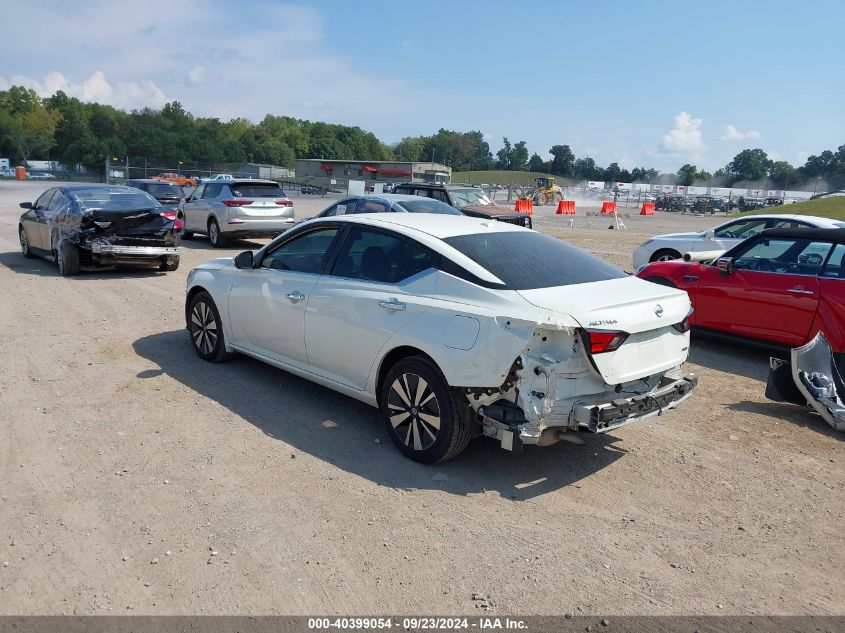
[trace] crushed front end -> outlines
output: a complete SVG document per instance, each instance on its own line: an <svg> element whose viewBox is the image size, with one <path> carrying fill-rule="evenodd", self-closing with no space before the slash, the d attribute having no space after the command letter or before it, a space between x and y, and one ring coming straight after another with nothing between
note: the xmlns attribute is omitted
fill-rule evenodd
<svg viewBox="0 0 845 633"><path fill-rule="evenodd" d="M80 248L81 261L83 265L94 266L111 266L123 264L157 264L168 258L179 257L179 235L176 224L175 214L161 213L153 209L142 209L130 211L112 211L94 210L84 214L78 228L66 237Z"/></svg>

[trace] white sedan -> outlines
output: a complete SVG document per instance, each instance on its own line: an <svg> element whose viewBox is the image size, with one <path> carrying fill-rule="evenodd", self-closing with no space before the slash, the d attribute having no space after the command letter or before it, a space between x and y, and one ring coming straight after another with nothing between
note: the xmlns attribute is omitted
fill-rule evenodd
<svg viewBox="0 0 845 633"><path fill-rule="evenodd" d="M806 215L772 214L770 215L751 215L732 220L707 231L660 235L651 238L636 248L633 255L634 270L638 271L650 262L680 259L685 253L708 253L723 252L735 246L747 238L767 228L787 228L804 227L827 228L845 228L845 223L827 218Z"/></svg>
<svg viewBox="0 0 845 633"><path fill-rule="evenodd" d="M189 273L185 309L187 327L196 353L212 363L240 352L380 408L390 438L405 455L427 464L455 457L476 435L494 437L505 449L517 451L525 444L549 445L560 440L582 443L579 431L604 432L672 408L690 394L698 379L680 369L688 356L690 302L685 292L640 280L561 240L511 224L459 216L400 213L351 215L311 219L286 232L258 251L209 261Z"/></svg>

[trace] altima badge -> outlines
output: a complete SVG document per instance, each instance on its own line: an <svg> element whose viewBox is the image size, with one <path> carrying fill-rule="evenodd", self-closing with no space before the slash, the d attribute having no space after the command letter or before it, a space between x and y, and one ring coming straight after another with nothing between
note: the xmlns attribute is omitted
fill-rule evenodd
<svg viewBox="0 0 845 633"><path fill-rule="evenodd" d="M658 318L662 317L664 311L661 305L657 303L654 309L655 314Z"/></svg>

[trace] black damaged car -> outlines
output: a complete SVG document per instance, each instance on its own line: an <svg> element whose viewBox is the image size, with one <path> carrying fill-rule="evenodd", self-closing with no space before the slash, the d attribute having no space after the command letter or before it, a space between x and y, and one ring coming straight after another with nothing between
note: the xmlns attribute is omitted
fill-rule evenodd
<svg viewBox="0 0 845 633"><path fill-rule="evenodd" d="M22 253L26 257L41 256L56 263L62 276L77 275L80 271L122 265L152 265L164 271L175 271L179 265L179 233L182 221L176 219L176 212L163 206L150 195L134 187L86 184L63 186L49 189L38 198L35 203L25 202L19 205L26 210L19 220L19 235Z"/></svg>

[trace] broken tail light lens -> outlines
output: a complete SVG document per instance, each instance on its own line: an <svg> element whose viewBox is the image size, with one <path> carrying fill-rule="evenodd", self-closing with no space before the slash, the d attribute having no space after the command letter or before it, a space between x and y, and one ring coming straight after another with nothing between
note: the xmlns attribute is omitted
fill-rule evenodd
<svg viewBox="0 0 845 633"><path fill-rule="evenodd" d="M617 350L625 341L629 335L627 332L619 331L595 330L585 330L589 344L589 350L591 354L596 354L609 352Z"/></svg>
<svg viewBox="0 0 845 633"><path fill-rule="evenodd" d="M689 331L691 327L690 320L693 313L693 309L691 308L684 319L680 322L672 325L672 327L681 333L685 333Z"/></svg>
<svg viewBox="0 0 845 633"><path fill-rule="evenodd" d="M236 200L232 199L230 200L223 200L223 204L228 207L238 207L247 206L252 204L252 200Z"/></svg>

